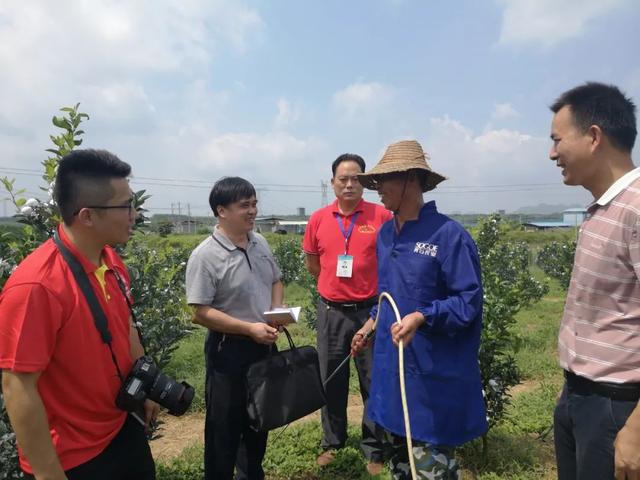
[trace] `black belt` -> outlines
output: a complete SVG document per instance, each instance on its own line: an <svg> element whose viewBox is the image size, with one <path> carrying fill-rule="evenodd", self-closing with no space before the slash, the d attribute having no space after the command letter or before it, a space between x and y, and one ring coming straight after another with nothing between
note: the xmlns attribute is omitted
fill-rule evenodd
<svg viewBox="0 0 640 480"><path fill-rule="evenodd" d="M339 302L331 301L322 297L321 298L322 302L331 307L339 310L346 311L356 311L364 309L368 309L377 303L378 300L376 296L359 302Z"/></svg>
<svg viewBox="0 0 640 480"><path fill-rule="evenodd" d="M620 401L638 401L640 398L640 383L630 383L620 384L605 382L596 382L568 371L565 371L564 374L569 392L584 395L597 395Z"/></svg>

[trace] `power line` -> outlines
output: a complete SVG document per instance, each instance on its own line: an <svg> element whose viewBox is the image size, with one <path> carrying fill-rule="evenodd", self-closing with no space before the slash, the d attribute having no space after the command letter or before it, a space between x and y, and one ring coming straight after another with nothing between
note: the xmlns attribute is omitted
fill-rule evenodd
<svg viewBox="0 0 640 480"><path fill-rule="evenodd" d="M435 194L467 193L495 193L518 192L565 188L562 183L515 183L513 184L473 185L455 185L441 186L431 192ZM139 177L133 176L131 180L132 184L143 186L159 186L177 188L185 188L210 189L212 185L211 182L205 180L151 177ZM254 186L265 192L294 193L316 193L326 194L326 183L322 183L320 189L317 185L297 184L285 184L255 183ZM0 167L0 173L8 173L17 175L36 176L42 176L42 172L37 170L14 167Z"/></svg>

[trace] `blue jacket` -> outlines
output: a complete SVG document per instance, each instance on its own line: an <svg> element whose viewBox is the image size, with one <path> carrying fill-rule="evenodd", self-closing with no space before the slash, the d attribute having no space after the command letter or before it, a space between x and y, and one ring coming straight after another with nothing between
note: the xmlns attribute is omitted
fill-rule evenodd
<svg viewBox="0 0 640 480"><path fill-rule="evenodd" d="M474 241L462 226L436 210L435 201L423 205L418 220L406 222L398 235L393 220L385 223L378 234L377 247L379 292L385 291L393 297L402 317L417 310L427 318L404 351L405 377L412 438L437 445L457 446L481 435L487 430L486 414L482 391L478 357L481 328L483 297L479 258ZM396 318L387 300L383 300L376 328L372 380L367 412L370 418L385 429L399 436L405 436L399 381L398 350L391 341L390 328ZM375 306L371 312L374 319L377 311Z"/></svg>

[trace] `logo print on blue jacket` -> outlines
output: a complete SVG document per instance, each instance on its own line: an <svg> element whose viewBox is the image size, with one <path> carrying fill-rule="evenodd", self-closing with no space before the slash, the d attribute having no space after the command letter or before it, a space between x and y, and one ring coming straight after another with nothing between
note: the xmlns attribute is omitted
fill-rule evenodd
<svg viewBox="0 0 640 480"><path fill-rule="evenodd" d="M414 249L414 253L416 253L427 256L436 257L438 250L438 246L430 243L424 242L416 242Z"/></svg>

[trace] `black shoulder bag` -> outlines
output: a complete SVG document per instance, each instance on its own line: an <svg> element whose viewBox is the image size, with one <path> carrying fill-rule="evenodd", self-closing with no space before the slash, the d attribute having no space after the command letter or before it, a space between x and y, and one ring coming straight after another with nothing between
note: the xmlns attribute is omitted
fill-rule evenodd
<svg viewBox="0 0 640 480"><path fill-rule="evenodd" d="M287 424L319 409L327 403L321 379L317 351L313 346L296 347L288 331L283 327L291 349L271 353L265 358L250 365L246 375L247 405L250 427L257 431L267 431Z"/></svg>

